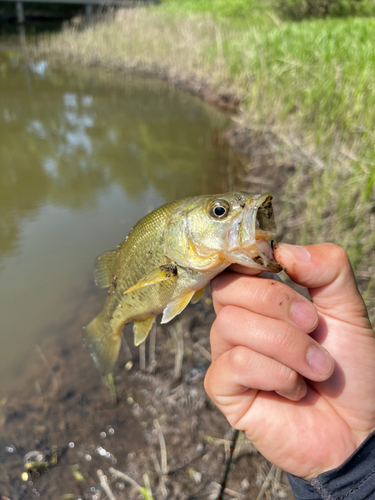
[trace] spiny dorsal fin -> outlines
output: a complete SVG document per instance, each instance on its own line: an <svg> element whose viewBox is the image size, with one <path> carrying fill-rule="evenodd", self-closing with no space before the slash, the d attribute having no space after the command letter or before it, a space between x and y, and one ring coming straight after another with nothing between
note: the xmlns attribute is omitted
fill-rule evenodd
<svg viewBox="0 0 375 500"><path fill-rule="evenodd" d="M113 268L114 270L114 264L118 254L118 250L112 250L99 255L95 261L95 268L94 272L95 276L95 281L98 287L105 288L110 286L114 275Z"/></svg>

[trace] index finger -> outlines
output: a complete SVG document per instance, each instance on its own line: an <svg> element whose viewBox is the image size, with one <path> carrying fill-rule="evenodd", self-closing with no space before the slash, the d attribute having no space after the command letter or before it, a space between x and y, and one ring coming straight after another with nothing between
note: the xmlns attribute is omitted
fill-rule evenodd
<svg viewBox="0 0 375 500"><path fill-rule="evenodd" d="M218 314L223 307L233 305L270 318L282 320L299 328L308 334L313 331L317 325L318 321L318 316L315 308L307 299L291 288L286 285L275 280L252 276L246 276L228 272L230 273L224 273L215 278L211 283L212 294L214 303L215 311Z"/></svg>

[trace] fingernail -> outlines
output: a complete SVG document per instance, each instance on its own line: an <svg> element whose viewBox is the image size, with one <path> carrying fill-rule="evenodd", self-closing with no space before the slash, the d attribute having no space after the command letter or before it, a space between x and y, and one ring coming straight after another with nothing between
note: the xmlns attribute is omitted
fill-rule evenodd
<svg viewBox="0 0 375 500"><path fill-rule="evenodd" d="M283 252L289 257L296 261L301 261L305 262L310 260L310 254L306 248L301 246L291 245L283 243L278 243L277 248L278 252Z"/></svg>
<svg viewBox="0 0 375 500"><path fill-rule="evenodd" d="M307 361L312 370L321 378L332 370L333 361L326 350L312 346L309 350L307 354Z"/></svg>
<svg viewBox="0 0 375 500"><path fill-rule="evenodd" d="M315 326L317 322L317 312L313 306L303 301L299 301L294 303L292 307L291 316L296 325L300 328L305 330L309 330Z"/></svg>

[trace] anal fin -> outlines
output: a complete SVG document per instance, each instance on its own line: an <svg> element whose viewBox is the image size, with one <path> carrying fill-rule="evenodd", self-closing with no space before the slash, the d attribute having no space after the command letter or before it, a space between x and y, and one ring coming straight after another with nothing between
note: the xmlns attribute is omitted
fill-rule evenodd
<svg viewBox="0 0 375 500"><path fill-rule="evenodd" d="M177 266L171 263L169 264L163 265L156 269L152 271L142 278L134 285L125 292L123 293L126 294L139 289L143 287L155 284L168 279L171 279L177 276Z"/></svg>
<svg viewBox="0 0 375 500"><path fill-rule="evenodd" d="M161 324L164 324L168 322L183 311L189 303L196 291L192 291L187 293L182 297L176 301L172 302L164 309Z"/></svg>
<svg viewBox="0 0 375 500"><path fill-rule="evenodd" d="M134 342L135 346L137 346L141 344L147 337L155 321L156 317L154 315L153 317L143 320L136 320L135 319L133 328L134 334Z"/></svg>

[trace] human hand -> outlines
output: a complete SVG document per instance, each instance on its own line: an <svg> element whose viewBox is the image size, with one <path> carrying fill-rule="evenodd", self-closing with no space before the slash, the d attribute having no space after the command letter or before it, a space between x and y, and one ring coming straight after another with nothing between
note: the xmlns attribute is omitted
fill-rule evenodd
<svg viewBox="0 0 375 500"><path fill-rule="evenodd" d="M219 275L212 283L213 302L217 316L211 331L212 364L207 373L205 383L207 393L233 426L244 431L249 439L268 460L290 473L308 480L343 463L375 428L375 338L346 253L343 249L329 243L305 247L280 244L275 248L275 258L284 268L293 281L308 288L312 303L284 284L271 280L232 272Z"/></svg>

